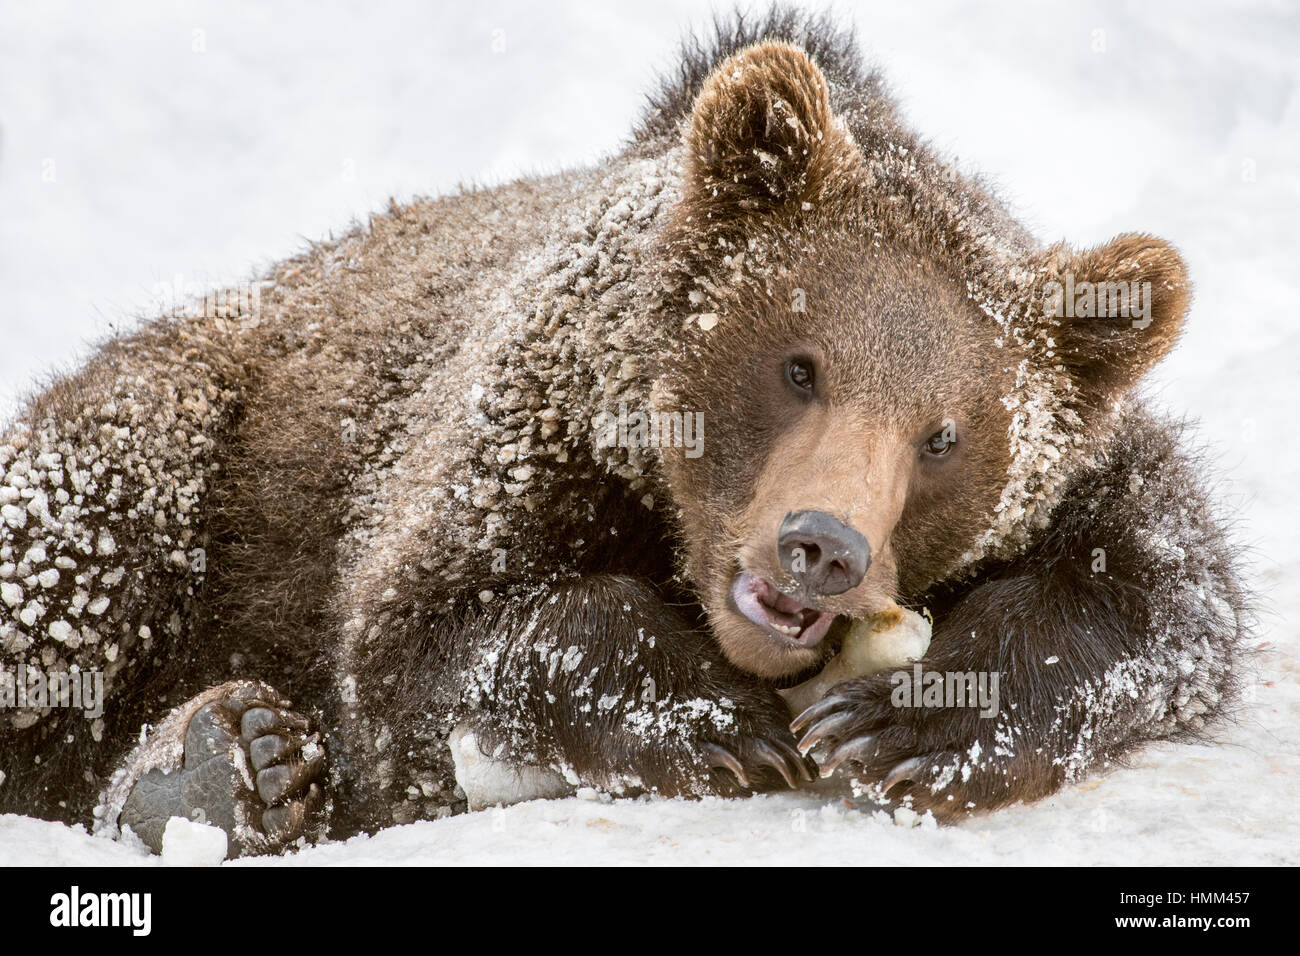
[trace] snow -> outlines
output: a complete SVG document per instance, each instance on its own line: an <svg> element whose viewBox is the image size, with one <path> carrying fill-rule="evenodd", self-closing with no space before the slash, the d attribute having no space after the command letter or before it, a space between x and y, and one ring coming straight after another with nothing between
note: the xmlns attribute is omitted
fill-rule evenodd
<svg viewBox="0 0 1300 956"><path fill-rule="evenodd" d="M164 831L161 859L164 866L210 866L219 864L225 860L228 850L228 837L225 831L215 826L207 825L176 816L169 819Z"/></svg>
<svg viewBox="0 0 1300 956"><path fill-rule="evenodd" d="M465 793L468 805L473 811L502 804L509 805L532 799L565 795L574 789L557 773L543 769L513 765L484 755L473 732L463 725L459 725L452 730L448 740L453 759L457 783Z"/></svg>
<svg viewBox="0 0 1300 956"><path fill-rule="evenodd" d="M1295 209L1300 205L1300 19L1283 4L1100 3L1040 8L1028 19L1009 3L919 2L846 11L900 96L912 123L964 167L990 173L1021 219L1040 237L1087 245L1135 228L1171 238L1188 260L1196 294L1185 339L1148 388L1158 402L1193 415L1225 478L1222 492L1253 555L1253 580L1266 604L1255 642L1263 646L1245 709L1211 744L1152 744L1129 767L1085 780L1046 800L945 827L844 805L841 792L706 801L591 799L592 792L411 825L281 858L225 865L464 863L962 863L1231 864L1300 863L1300 669L1294 619L1300 606L1300 545L1292 530L1299 449L1288 433L1297 390ZM67 366L82 343L168 304L178 289L230 281L398 198L585 162L616 146L629 128L654 69L668 65L682 25L707 21L708 3L680 0L637 8L571 2L543 9L513 0L487 0L459 10L410 4L375 18L339 0L317 4L307 20L254 3L183 0L160 8L125 3L8 5L0 46L0 284L8 296L0 327L0 418L48 367ZM137 846L90 837L85 828L0 816L0 863L160 865ZM30 512L11 489L0 489L0 520L24 527ZM32 598L13 580L0 595L8 605ZM107 536L96 547L106 556L117 549ZM91 476L69 474L74 489Z"/></svg>
<svg viewBox="0 0 1300 956"><path fill-rule="evenodd" d="M1099 783L1074 788L1033 807L1015 807L963 826L901 825L882 811L851 810L839 799L778 795L735 801L717 799L601 802L580 797L539 801L387 829L374 836L309 848L287 857L233 861L226 866L304 865L549 864L845 864L918 865L1095 863L1100 865L1233 863L1242 865L1296 862L1296 828L1283 820L1285 792L1268 778L1289 772L1284 765L1269 769L1265 755L1243 755L1239 748L1159 746L1150 750L1133 770L1117 772ZM0 818L0 864L159 865L162 861L137 848L88 836L83 830L7 815ZM1248 777L1260 787L1243 791L1239 781Z"/></svg>

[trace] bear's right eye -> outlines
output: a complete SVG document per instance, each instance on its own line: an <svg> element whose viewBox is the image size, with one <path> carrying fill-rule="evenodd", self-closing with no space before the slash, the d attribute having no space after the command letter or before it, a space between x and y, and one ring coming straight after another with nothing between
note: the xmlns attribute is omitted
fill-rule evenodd
<svg viewBox="0 0 1300 956"><path fill-rule="evenodd" d="M794 358L787 361L786 366L786 378L798 390L810 393L814 390L815 380L814 369L811 360L803 358Z"/></svg>

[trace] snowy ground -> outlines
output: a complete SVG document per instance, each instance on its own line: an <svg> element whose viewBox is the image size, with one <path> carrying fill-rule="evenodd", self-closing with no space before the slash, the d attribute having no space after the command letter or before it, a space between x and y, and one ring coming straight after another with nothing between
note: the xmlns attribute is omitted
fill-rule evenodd
<svg viewBox="0 0 1300 956"><path fill-rule="evenodd" d="M1300 639L1300 550L1293 503L1300 448L1290 432L1297 406L1300 161L1300 13L1294 3L1037 4L1031 17L1009 2L914 2L838 6L891 77L914 123L963 163L993 174L1018 213L1044 238L1092 244L1133 228L1172 238L1188 257L1197 290L1188 336L1151 385L1155 397L1202 420L1200 433L1216 452L1266 606L1257 641L1266 644L1251 704L1216 746L1152 745L1128 768L1046 799L950 828L903 827L823 795L700 802L541 801L316 848L276 863L723 862L1230 864L1300 863ZM167 303L174 289L231 280L397 198L582 162L618 144L655 69L667 65L682 27L708 19L707 3L534 5L512 0L378 6L332 2L276 6L230 1L77 5L0 0L0 342L0 418L43 369L73 360L79 346ZM52 823L0 816L0 863L150 863L139 851Z"/></svg>

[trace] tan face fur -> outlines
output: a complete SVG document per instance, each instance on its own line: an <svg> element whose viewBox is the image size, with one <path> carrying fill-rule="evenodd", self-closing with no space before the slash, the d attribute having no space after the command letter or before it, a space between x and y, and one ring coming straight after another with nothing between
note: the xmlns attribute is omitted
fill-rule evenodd
<svg viewBox="0 0 1300 956"><path fill-rule="evenodd" d="M963 298L954 282L907 257L888 256L846 236L831 254L844 262L800 264L772 292L743 296L737 308L668 376L674 403L704 413L706 442L698 459L665 453L665 466L682 513L691 575L703 597L715 635L732 662L756 674L773 679L798 673L822 661L834 639L805 640L775 632L737 600L737 576L749 575L807 610L848 617L866 617L938 580L983 529L1007 479L1009 414L998 400L1012 378L1004 355L990 343L988 321ZM860 581L842 593L821 593L781 560L782 522L800 512L822 512L866 539L870 560ZM812 388L802 390L789 380L792 362L812 372ZM953 442L941 456L929 453L926 443L936 435ZM803 311L789 308L796 297Z"/></svg>

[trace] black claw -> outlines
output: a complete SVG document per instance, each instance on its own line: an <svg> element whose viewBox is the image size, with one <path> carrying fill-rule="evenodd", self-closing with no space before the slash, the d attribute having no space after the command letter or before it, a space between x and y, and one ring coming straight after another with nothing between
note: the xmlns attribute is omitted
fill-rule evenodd
<svg viewBox="0 0 1300 956"><path fill-rule="evenodd" d="M779 773L791 789L797 789L797 784L788 764L786 756L766 741L761 740L756 742L757 757L764 763L770 766Z"/></svg>
<svg viewBox="0 0 1300 956"><path fill-rule="evenodd" d="M795 748L783 741L773 741L773 745L780 749L782 753L786 755L792 765L797 768L800 778L805 782L811 782L815 779L808 765L808 759Z"/></svg>
<svg viewBox="0 0 1300 956"><path fill-rule="evenodd" d="M882 791L887 793L894 786L905 781L915 781L918 772L925 766L926 760L921 757L914 757L903 761L895 766L884 779L881 784Z"/></svg>
<svg viewBox="0 0 1300 956"><path fill-rule="evenodd" d="M856 719L850 711L831 715L815 723L797 744L800 753L806 755L815 747L829 737L833 736L853 723Z"/></svg>
<svg viewBox="0 0 1300 956"><path fill-rule="evenodd" d="M829 777L845 760L852 759L865 764L878 750L878 736L873 734L853 739L839 746L822 762L820 774L823 778Z"/></svg>
<svg viewBox="0 0 1300 956"><path fill-rule="evenodd" d="M791 722L790 727L792 733L798 734L805 726L814 722L832 711L836 710L849 701L845 697L838 695L830 695L806 709Z"/></svg>
<svg viewBox="0 0 1300 956"><path fill-rule="evenodd" d="M705 743L702 748L710 767L729 770L745 788L750 788L750 783L741 763L732 753L718 745L710 743Z"/></svg>

